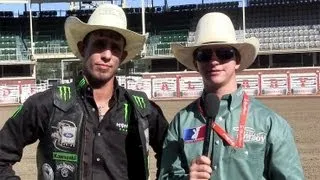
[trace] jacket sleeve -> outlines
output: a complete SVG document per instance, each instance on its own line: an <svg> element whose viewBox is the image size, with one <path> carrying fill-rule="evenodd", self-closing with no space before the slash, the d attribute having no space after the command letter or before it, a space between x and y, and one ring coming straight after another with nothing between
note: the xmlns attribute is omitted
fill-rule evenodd
<svg viewBox="0 0 320 180"><path fill-rule="evenodd" d="M163 145L163 150L161 164L159 178L157 179L162 180L186 180L190 177L188 176L189 170L189 166L187 162L186 157L184 153L183 147L184 141L180 138L179 134L181 134L179 127L180 116L177 114L174 119L170 124Z"/></svg>
<svg viewBox="0 0 320 180"><path fill-rule="evenodd" d="M268 152L269 159L268 174L269 179L278 180L303 180L304 178L303 170L301 164L299 154L295 142L291 127L287 123L284 119L277 115L276 115L274 123L271 128L269 136L270 136Z"/></svg>
<svg viewBox="0 0 320 180"><path fill-rule="evenodd" d="M155 103L152 101L150 101L151 105L151 114L149 120L149 135L150 141L149 143L152 148L156 154L155 157L157 160L156 167L157 165L157 176L159 175L160 163L161 163L162 147L164 138L167 131L168 126L168 122L164 116L162 111L160 107Z"/></svg>
<svg viewBox="0 0 320 180"><path fill-rule="evenodd" d="M26 145L33 143L36 141L43 131L43 128L40 119L47 115L46 109L41 106L39 102L40 97L36 96L32 96L22 105L18 108L14 114L8 119L2 128L0 132L0 180L7 179L20 179L15 173L12 167L16 162L20 161L22 157L23 149Z"/></svg>

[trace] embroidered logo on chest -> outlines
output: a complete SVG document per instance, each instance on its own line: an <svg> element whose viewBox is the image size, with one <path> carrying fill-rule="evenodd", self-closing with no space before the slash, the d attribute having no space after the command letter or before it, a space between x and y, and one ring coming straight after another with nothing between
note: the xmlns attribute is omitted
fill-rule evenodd
<svg viewBox="0 0 320 180"><path fill-rule="evenodd" d="M119 131L126 132L127 132L128 126L128 124L124 123L116 123L117 128L118 126Z"/></svg>
<svg viewBox="0 0 320 180"><path fill-rule="evenodd" d="M199 126L199 127L184 129L183 136L183 138L186 143L190 143L194 142L203 141L205 136L205 126Z"/></svg>
<svg viewBox="0 0 320 180"><path fill-rule="evenodd" d="M256 132L255 129L254 129L250 127L245 127L244 142L256 142L262 144L265 142L266 134L265 132ZM239 127L233 127L232 129L237 132L236 134L238 133L239 129Z"/></svg>

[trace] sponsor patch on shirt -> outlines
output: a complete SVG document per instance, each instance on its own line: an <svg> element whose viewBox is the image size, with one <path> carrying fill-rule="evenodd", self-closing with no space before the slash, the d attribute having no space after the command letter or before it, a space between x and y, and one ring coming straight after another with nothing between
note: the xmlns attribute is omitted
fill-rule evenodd
<svg viewBox="0 0 320 180"><path fill-rule="evenodd" d="M265 142L266 137L266 133L264 132L256 132L255 129L254 129L250 127L245 127L244 143L245 142L254 142L262 144ZM239 131L239 127L233 127L233 130L237 132Z"/></svg>
<svg viewBox="0 0 320 180"><path fill-rule="evenodd" d="M206 131L205 125L197 127L194 128L184 129L183 136L184 142L189 143L201 141L203 141L205 136L205 129Z"/></svg>

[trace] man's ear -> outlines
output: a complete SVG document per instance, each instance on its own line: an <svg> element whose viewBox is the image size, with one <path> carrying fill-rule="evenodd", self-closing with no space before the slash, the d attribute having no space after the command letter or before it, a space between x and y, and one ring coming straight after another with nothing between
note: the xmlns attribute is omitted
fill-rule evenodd
<svg viewBox="0 0 320 180"><path fill-rule="evenodd" d="M235 69L238 70L240 66L240 62L242 60L240 58L236 58L236 62Z"/></svg>
<svg viewBox="0 0 320 180"><path fill-rule="evenodd" d="M84 56L85 52L84 54L85 50L85 46L83 42L84 41L79 41L77 44L78 50L81 56L84 57Z"/></svg>
<svg viewBox="0 0 320 180"><path fill-rule="evenodd" d="M199 71L198 66L196 61L194 60L193 59L193 63L196 69L196 71L200 72Z"/></svg>
<svg viewBox="0 0 320 180"><path fill-rule="evenodd" d="M127 51L123 51L121 58L121 62L123 62L123 61L127 56L128 55Z"/></svg>
<svg viewBox="0 0 320 180"><path fill-rule="evenodd" d="M236 64L239 65L240 65L240 63L241 59L239 58L236 59Z"/></svg>

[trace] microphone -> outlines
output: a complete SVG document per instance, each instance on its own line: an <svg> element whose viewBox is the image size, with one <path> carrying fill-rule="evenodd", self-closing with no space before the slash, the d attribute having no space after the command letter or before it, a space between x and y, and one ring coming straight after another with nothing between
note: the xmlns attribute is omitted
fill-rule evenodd
<svg viewBox="0 0 320 180"><path fill-rule="evenodd" d="M204 105L206 120L206 129L202 155L209 157L208 150L209 152L209 147L211 131L211 125L216 115L218 114L220 102L220 101L216 94L210 93L205 96Z"/></svg>

